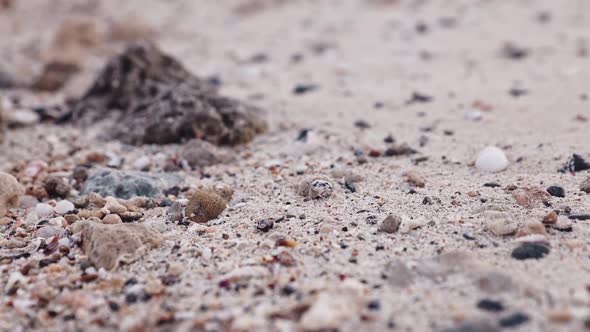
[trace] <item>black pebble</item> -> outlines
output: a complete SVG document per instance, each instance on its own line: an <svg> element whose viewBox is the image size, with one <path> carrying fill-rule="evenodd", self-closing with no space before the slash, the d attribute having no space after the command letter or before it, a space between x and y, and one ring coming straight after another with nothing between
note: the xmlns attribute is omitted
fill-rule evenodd
<svg viewBox="0 0 590 332"><path fill-rule="evenodd" d="M590 220L590 214L578 214L576 215L572 215L568 216L569 219L574 220Z"/></svg>
<svg viewBox="0 0 590 332"><path fill-rule="evenodd" d="M464 232L463 237L464 239L469 240L476 240L476 238L469 234L465 233Z"/></svg>
<svg viewBox="0 0 590 332"><path fill-rule="evenodd" d="M547 246L535 243L523 243L512 251L511 257L518 260L534 259L538 259L542 258L548 254L550 250Z"/></svg>
<svg viewBox="0 0 590 332"><path fill-rule="evenodd" d="M573 154L566 162L563 168L559 169L559 171L563 173L570 172L577 172L586 170L590 169L590 163L583 159L580 155L576 154Z"/></svg>
<svg viewBox="0 0 590 332"><path fill-rule="evenodd" d="M482 186L487 187L494 188L502 186L499 183L495 182L489 182L487 183L486 183Z"/></svg>
<svg viewBox="0 0 590 332"><path fill-rule="evenodd" d="M430 96L422 93L417 92L413 92L412 96L411 96L410 100L407 101L407 104L422 103L427 103L432 101L433 99L434 98Z"/></svg>
<svg viewBox="0 0 590 332"><path fill-rule="evenodd" d="M296 140L299 141L306 142L307 140L308 134L310 130L306 128L305 128L300 131Z"/></svg>
<svg viewBox="0 0 590 332"><path fill-rule="evenodd" d="M318 89L318 86L314 84L297 84L294 88L292 92L297 95L305 94L306 93L311 92Z"/></svg>
<svg viewBox="0 0 590 332"><path fill-rule="evenodd" d="M274 221L271 219L264 219L259 221L258 221L256 225L257 230L264 232L267 232L274 227Z"/></svg>
<svg viewBox="0 0 590 332"><path fill-rule="evenodd" d="M482 310L495 312L499 312L504 310L504 306L501 302L488 299L483 299L477 303L477 308L481 309Z"/></svg>
<svg viewBox="0 0 590 332"><path fill-rule="evenodd" d="M520 325L529 321L529 319L528 315L521 313L515 313L511 315L504 318L500 319L499 324L502 327L514 327Z"/></svg>
<svg viewBox="0 0 590 332"><path fill-rule="evenodd" d="M552 196L557 197L565 197L565 189L559 186L551 186L546 189L548 193Z"/></svg>
<svg viewBox="0 0 590 332"><path fill-rule="evenodd" d="M379 300L373 300L369 302L367 306L369 310L371 310L375 311L380 309L380 304Z"/></svg>

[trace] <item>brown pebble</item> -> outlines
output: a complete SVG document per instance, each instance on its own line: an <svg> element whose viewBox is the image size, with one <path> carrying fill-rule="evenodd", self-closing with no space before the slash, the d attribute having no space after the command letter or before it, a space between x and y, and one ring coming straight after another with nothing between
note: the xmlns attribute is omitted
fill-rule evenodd
<svg viewBox="0 0 590 332"><path fill-rule="evenodd" d="M470 197L475 197L479 196L479 193L474 191L471 191L466 194Z"/></svg>
<svg viewBox="0 0 590 332"><path fill-rule="evenodd" d="M544 217L542 221L543 224L548 225L552 225L556 224L558 220L558 216L556 212L552 211Z"/></svg>
<svg viewBox="0 0 590 332"><path fill-rule="evenodd" d="M542 188L533 187L531 188L517 189L512 192L512 196L518 204L526 208L532 208L541 202L546 200L550 197L548 193Z"/></svg>
<svg viewBox="0 0 590 332"><path fill-rule="evenodd" d="M582 182L580 186L580 190L586 193L590 194L590 177L587 178L587 179Z"/></svg>
<svg viewBox="0 0 590 332"><path fill-rule="evenodd" d="M425 186L426 181L424 177L419 173L416 171L413 170L406 172L405 175L407 182L412 185L417 187L422 188Z"/></svg>
<svg viewBox="0 0 590 332"><path fill-rule="evenodd" d="M226 201L221 196L210 190L205 190L199 189L190 197L185 210L185 214L191 221L199 223L205 223L218 217L223 212L226 207Z"/></svg>
<svg viewBox="0 0 590 332"><path fill-rule="evenodd" d="M105 224L118 224L122 223L122 220L120 216L116 214L108 214L102 219L102 223Z"/></svg>
<svg viewBox="0 0 590 332"><path fill-rule="evenodd" d="M521 237L535 234L546 235L547 235L547 232L545 227L541 222L537 221L529 221L523 226L519 229L516 236Z"/></svg>
<svg viewBox="0 0 590 332"><path fill-rule="evenodd" d="M549 312L548 312L547 316L550 321L557 323L566 323L572 320L573 317L571 312L569 310L565 309L555 309Z"/></svg>

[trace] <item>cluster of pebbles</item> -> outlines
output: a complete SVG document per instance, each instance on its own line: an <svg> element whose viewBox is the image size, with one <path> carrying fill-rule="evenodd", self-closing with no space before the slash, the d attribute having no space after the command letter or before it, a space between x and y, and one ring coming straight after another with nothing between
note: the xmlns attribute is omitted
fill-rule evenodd
<svg viewBox="0 0 590 332"><path fill-rule="evenodd" d="M555 166L551 182L513 174L519 161L506 145L482 145L462 162L425 155L426 135L413 143L397 143L391 134L380 140L382 146L361 145L324 130L304 129L295 134L288 125L259 138L265 141L258 146L255 139L269 130L263 109L221 94L215 81L198 77L150 41L132 42L108 61L83 96L50 110L37 110L34 121L26 120L30 113L11 112L11 129L6 131L1 106L12 107L9 101L0 106L0 141L17 133L13 128L42 121L47 131L64 131L47 137L50 152L12 161L0 175L0 330L54 330L305 331L413 330L414 325L447 332L494 331L516 328L588 328L590 324L590 295L585 275L576 276L576 285L556 284L558 292L538 286L526 273L542 279L545 261L562 269L557 276L587 271L586 256L589 213L590 181L587 151L544 161ZM33 87L37 90L59 90L59 77L74 75L80 63L50 61ZM284 2L255 1L234 10L249 15ZM510 43L501 48L502 56L513 60L526 57L528 50ZM78 142L69 130L96 133L102 147ZM319 85L301 83L292 90L297 99L321 91ZM434 97L415 91L405 107L431 103ZM291 135L293 145L264 151L273 139ZM78 22L67 27L83 35L95 35L91 26ZM141 33L146 27L110 31L118 38ZM360 120L354 123L355 131L370 132L370 123ZM443 180L449 170L467 177L454 182ZM319 54L331 47L320 43L311 48ZM248 61L257 64L268 61L262 54ZM470 121L481 121L480 111L465 117ZM397 1L368 1L374 6L384 6ZM416 26L419 35L429 31L424 23ZM511 95L525 96L526 90L512 89ZM324 145L335 145L326 158ZM455 23L441 19L441 26L451 27ZM93 46L95 38L78 38ZM440 313L423 318L424 312ZM68 50L70 43L57 43ZM490 107L478 104L486 113Z"/></svg>

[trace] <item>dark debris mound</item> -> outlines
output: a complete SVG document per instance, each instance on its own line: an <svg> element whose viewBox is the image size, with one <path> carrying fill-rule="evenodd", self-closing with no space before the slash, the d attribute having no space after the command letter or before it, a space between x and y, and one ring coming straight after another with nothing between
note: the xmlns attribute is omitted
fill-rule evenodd
<svg viewBox="0 0 590 332"><path fill-rule="evenodd" d="M266 122L262 119L262 110L236 100L218 95L215 86L191 74L175 59L163 53L153 44L146 42L133 43L122 53L111 59L90 88L74 106L70 117L72 121L87 125L117 112L114 126L109 131L112 137L131 144L158 144L177 143L193 138L198 138L220 145L234 145L247 142L266 129Z"/></svg>

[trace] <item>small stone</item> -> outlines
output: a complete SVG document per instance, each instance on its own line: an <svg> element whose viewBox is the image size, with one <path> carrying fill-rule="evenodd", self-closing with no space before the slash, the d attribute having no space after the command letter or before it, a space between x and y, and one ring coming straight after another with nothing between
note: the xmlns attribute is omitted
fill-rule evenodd
<svg viewBox="0 0 590 332"><path fill-rule="evenodd" d="M267 232L274 227L274 220L269 218L265 219L263 219L258 221L256 225L256 229L263 232Z"/></svg>
<svg viewBox="0 0 590 332"><path fill-rule="evenodd" d="M541 244L533 243L522 243L519 247L515 248L512 252L511 257L518 260L537 259L542 258L547 255L550 251L549 247Z"/></svg>
<svg viewBox="0 0 590 332"><path fill-rule="evenodd" d="M504 310L504 307L502 303L498 301L487 299L483 299L477 303L477 308L481 309L482 310L494 312L499 312Z"/></svg>
<svg viewBox="0 0 590 332"><path fill-rule="evenodd" d="M400 156L404 156L411 155L417 153L417 151L409 146L407 143L398 144L394 144L386 149L383 155L386 157Z"/></svg>
<svg viewBox="0 0 590 332"><path fill-rule="evenodd" d="M416 171L411 170L411 171L406 172L405 175L407 182L412 185L417 187L422 188L425 186L426 181L424 177L419 173Z"/></svg>
<svg viewBox="0 0 590 332"><path fill-rule="evenodd" d="M133 166L134 168L143 171L148 171L151 165L151 161L150 157L144 155L134 161Z"/></svg>
<svg viewBox="0 0 590 332"><path fill-rule="evenodd" d="M509 162L506 156L502 150L496 147L492 146L488 146L481 151L478 156L475 163L476 168L483 171L492 173L499 172L505 170L508 166Z"/></svg>
<svg viewBox="0 0 590 332"><path fill-rule="evenodd" d="M383 221L380 226L380 230L383 232L388 233L394 233L398 231L400 226L402 222L402 218L400 216L394 215L388 215Z"/></svg>
<svg viewBox="0 0 590 332"><path fill-rule="evenodd" d="M557 197L565 197L565 191L562 187L558 186L551 186L547 188L547 192L552 196Z"/></svg>
<svg viewBox="0 0 590 332"><path fill-rule="evenodd" d="M43 181L43 185L47 193L51 197L59 197L63 198L67 197L71 189L69 185L61 178L56 176L49 176Z"/></svg>
<svg viewBox="0 0 590 332"><path fill-rule="evenodd" d="M205 190L199 189L190 197L185 210L185 214L191 221L199 223L205 223L218 217L226 208L226 201L220 196L211 190Z"/></svg>
<svg viewBox="0 0 590 332"><path fill-rule="evenodd" d="M63 215L71 211L75 210L75 207L73 203L67 200L62 200L57 203L55 207L55 212L61 215Z"/></svg>
<svg viewBox="0 0 590 332"><path fill-rule="evenodd" d="M558 216L556 212L552 211L544 217L542 221L543 224L546 225L552 225L556 224L558 220Z"/></svg>
<svg viewBox="0 0 590 332"><path fill-rule="evenodd" d="M515 200L518 204L526 208L532 208L540 202L545 201L550 197L548 193L543 189L536 187L530 188L522 188L516 189L510 193Z"/></svg>
<svg viewBox="0 0 590 332"><path fill-rule="evenodd" d="M43 226L36 231L36 236L39 237L47 239L48 238L55 236L57 233L56 229L54 227L50 226Z"/></svg>
<svg viewBox="0 0 590 332"><path fill-rule="evenodd" d="M590 169L590 162L588 162L581 156L577 154L573 154L566 162L562 168L558 170L563 173L568 172L578 172Z"/></svg>
<svg viewBox="0 0 590 332"><path fill-rule="evenodd" d="M148 249L154 248L160 245L164 240L163 236L156 231L141 224L114 224L110 225L98 223L90 221L77 221L71 228L72 233L81 233L82 242L81 247L84 254L88 256L89 261L96 267L111 270L124 263L128 264L142 257Z"/></svg>
<svg viewBox="0 0 590 332"><path fill-rule="evenodd" d="M524 324L530 320L527 314L517 312L509 316L500 319L499 324L502 327L506 328L513 327Z"/></svg>
<svg viewBox="0 0 590 332"><path fill-rule="evenodd" d="M25 191L21 184L11 175L7 173L0 172L0 217L5 216L9 208L14 208L18 207L19 203L19 197L24 195Z"/></svg>
<svg viewBox="0 0 590 332"><path fill-rule="evenodd" d="M111 196L118 198L127 199L137 196L150 197L156 197L162 195L163 190L170 188L181 183L181 179L178 176L166 173L154 173L134 171L122 171L110 169L102 169L89 177L86 181L81 191L82 194L97 193L102 197Z"/></svg>
<svg viewBox="0 0 590 332"><path fill-rule="evenodd" d="M35 210L36 214L40 217L44 217L52 215L54 211L54 209L51 205L44 203L40 203L36 205Z"/></svg>
<svg viewBox="0 0 590 332"><path fill-rule="evenodd" d="M547 317L549 321L556 323L565 323L569 322L573 319L573 315L569 310L565 309L554 309L547 313Z"/></svg>
<svg viewBox="0 0 590 332"><path fill-rule="evenodd" d="M486 320L480 321L471 321L463 322L456 326L442 330L441 332L501 332L500 328L490 322Z"/></svg>
<svg viewBox="0 0 590 332"><path fill-rule="evenodd" d="M331 196L333 191L333 185L328 180L324 179L313 179L311 180L305 180L299 185L298 192L300 195L314 199L318 199L327 198Z"/></svg>
<svg viewBox="0 0 590 332"><path fill-rule="evenodd" d="M580 186L580 190L586 193L590 194L590 177L587 178L587 179L582 182Z"/></svg>
<svg viewBox="0 0 590 332"><path fill-rule="evenodd" d="M122 223L122 221L121 217L117 214L114 214L112 213L107 215L102 219L102 223L105 224L118 224Z"/></svg>
<svg viewBox="0 0 590 332"><path fill-rule="evenodd" d="M531 235L535 234L542 235L547 235L547 231L546 230L545 225L538 221L528 221L524 226L519 229L516 235L518 237L522 237Z"/></svg>
<svg viewBox="0 0 590 332"><path fill-rule="evenodd" d="M488 210L484 212L484 216L486 221L486 228L490 231L497 236L504 236L514 234L518 228L517 222L515 222L505 213L497 211Z"/></svg>
<svg viewBox="0 0 590 332"><path fill-rule="evenodd" d="M121 214L127 212L128 210L125 206L119 203L114 197L109 196L105 198L105 202L104 208L105 208L112 213L117 214Z"/></svg>
<svg viewBox="0 0 590 332"><path fill-rule="evenodd" d="M166 213L168 220L172 221L177 223L182 221L183 217L183 207L181 203L177 201L176 201L168 208Z"/></svg>
<svg viewBox="0 0 590 332"><path fill-rule="evenodd" d="M363 286L359 283L349 279L340 284L336 287L322 291L317 297L309 309L303 315L300 321L301 327L305 330L321 331L330 330L337 330L346 321L358 315L365 305L365 296L363 290Z"/></svg>

